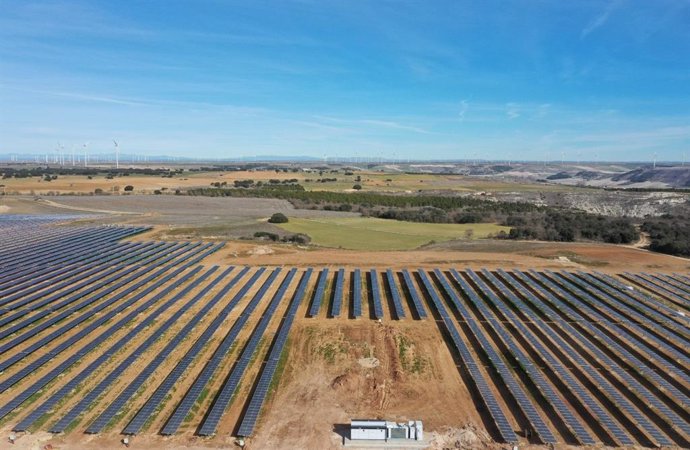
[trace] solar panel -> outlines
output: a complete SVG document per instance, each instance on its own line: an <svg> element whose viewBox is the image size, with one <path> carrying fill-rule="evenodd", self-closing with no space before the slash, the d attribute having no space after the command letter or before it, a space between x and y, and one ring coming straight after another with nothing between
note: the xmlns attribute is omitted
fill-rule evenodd
<svg viewBox="0 0 690 450"><path fill-rule="evenodd" d="M398 320L405 317L405 312L401 301L400 294L395 281L395 275L391 269L387 269L386 273L386 277L389 289L393 300L395 312L395 316Z"/></svg>
<svg viewBox="0 0 690 450"><path fill-rule="evenodd" d="M477 388L479 393L493 420L502 439L508 443L514 443L518 442L518 438L498 402L493 392L490 388L476 362L472 354L456 328L445 307L433 288L425 272L420 269L418 271L423 286L427 292L434 306L441 317L445 328L449 335L466 369Z"/></svg>
<svg viewBox="0 0 690 450"><path fill-rule="evenodd" d="M688 361L690 367L690 360L659 339L653 336L612 309L606 306L601 300L607 296L604 292L597 298L592 297L586 288L581 288L569 274L556 274L550 271L545 271L553 280L557 280L570 292L576 294L572 301L577 306L579 313L604 324L611 329L617 331L617 336L631 343L650 358L656 360L658 365L680 377L690 384L690 378L677 367L669 364L660 356L656 348L649 345L635 334L627 332L627 328L634 330L638 335L646 337L668 353L672 354L683 361ZM680 400L682 404L686 402L686 396L664 379L661 385ZM645 363L644 366L635 365L642 373L652 377L656 380L661 380L657 372ZM596 306L617 320L616 324L610 321L593 307Z"/></svg>
<svg viewBox="0 0 690 450"><path fill-rule="evenodd" d="M153 304L197 274L202 268L198 267L188 273L161 292L129 314L96 338L66 359L51 371L4 405L0 407L0 418L6 415L37 392L43 387L81 359L84 355L98 347L116 331ZM76 344L82 336L76 335L66 341L59 347L52 352L44 355L36 361L23 368L17 373L3 382L0 390L5 390L27 376L59 354L59 352ZM157 282L151 285L144 291L128 301L124 302L115 309L97 320L92 325L97 326L104 323L145 295L157 288L158 283L165 283L188 267L183 266ZM176 297L142 321L141 330L160 313L166 309L178 299ZM134 329L129 335L135 336ZM129 336L124 340L128 342ZM73 377L74 381L79 377ZM88 371L87 376L92 373Z"/></svg>
<svg viewBox="0 0 690 450"><path fill-rule="evenodd" d="M170 264L109 299L108 303L114 304L130 293L142 286L147 285L146 289L133 298L118 304L115 308L92 322L77 333L58 346L49 353L43 355L18 371L0 384L0 392L4 392L8 388L27 376L65 350L69 349L85 336L96 329L102 324L106 322L163 283L168 281L194 264L196 260L191 260L177 269L174 273L167 275L152 285L148 282L160 276L174 266ZM45 337L46 342L62 335L65 331L64 327ZM9 358L9 364L13 364L27 356L27 353L19 353ZM186 254L183 258L191 258L201 250L195 250ZM197 268L190 274L194 274L202 268ZM187 274L182 278L186 280L191 275ZM86 348L93 349L91 343ZM102 335L109 336L108 331ZM155 265L149 269L155 269ZM87 351L83 350L80 354Z"/></svg>
<svg viewBox="0 0 690 450"><path fill-rule="evenodd" d="M362 308L361 289L362 285L361 280L361 274L360 269L355 269L353 273L353 279L352 283L353 287L352 294L352 303L353 307L352 312L353 318L361 317L362 313Z"/></svg>
<svg viewBox="0 0 690 450"><path fill-rule="evenodd" d="M605 422L613 428L613 433L623 438L622 445L633 445L634 441L613 421L612 417L601 408L587 392L583 386L553 357L535 335L522 323L520 319L474 272L467 272L484 294L487 299L498 308L511 325L525 338L536 352L569 388L575 396L585 402L595 413L600 422ZM489 316L490 321L493 327L508 345L517 362L533 381L542 394L553 407L579 442L584 445L593 445L595 441L565 403L550 386L536 366L531 363L529 357L515 345L510 335L499 321ZM524 306L518 298L511 293L510 289L487 270L483 268L482 273L495 289L519 307ZM483 307L482 311L491 314L488 309ZM519 309L526 314L523 308Z"/></svg>
<svg viewBox="0 0 690 450"><path fill-rule="evenodd" d="M311 277L312 269L308 269L305 273L299 285L288 310L284 321L279 329L270 351L268 359L262 371L256 386L251 396L248 406L243 414L238 432L238 436L250 436L253 432L267 394L279 363L287 338L289 332L295 317L296 312L304 296L309 279Z"/></svg>
<svg viewBox="0 0 690 450"><path fill-rule="evenodd" d="M427 314L422 302L418 294L415 286L413 282L410 274L407 270L403 270L402 273L406 288L412 300L413 306L415 310L417 317L422 318L426 318Z"/></svg>
<svg viewBox="0 0 690 450"><path fill-rule="evenodd" d="M224 308L219 312L193 345L179 361L173 369L150 397L125 428L123 434L135 434L139 433L141 429L149 418L154 414L174 385L199 355L203 348L209 341L213 335L239 302L240 298L235 298L234 301L228 302ZM250 270L246 266L242 271L231 280L211 299L210 304L214 305L224 297L244 276Z"/></svg>
<svg viewBox="0 0 690 450"><path fill-rule="evenodd" d="M490 343L488 339L476 320L451 287L443 274L437 269L436 274L444 290L480 344L480 348L484 352L517 403L541 441L547 444L552 444L557 442L556 438L537 410L530 397L515 377L512 372ZM487 311L478 295L462 277L455 271L451 271L456 281L467 296L481 310ZM466 271L470 276L474 274Z"/></svg>
<svg viewBox="0 0 690 450"><path fill-rule="evenodd" d="M114 285L88 298L75 306L68 308L63 312L30 329L21 335L1 346L0 349L10 349L33 336L68 317L73 313L80 310L94 302L133 281L140 276L147 272L146 268L130 276L121 280ZM77 317L59 329L44 337L30 346L22 353L17 353L6 360L0 363L0 371L4 370L53 340L64 335L64 333L74 328L85 321L91 319L93 315L103 310L113 304L118 299L122 296L118 294L101 303L97 304L89 311ZM216 250L212 247L189 263L190 264ZM170 255L159 261L158 264L164 263L175 256ZM85 295L83 292L73 296L75 300ZM108 280L98 283L98 285L104 285Z"/></svg>
<svg viewBox="0 0 690 450"><path fill-rule="evenodd" d="M243 349L238 359L212 405L201 424L198 434L202 436L209 436L215 434L219 422L228 407L244 373L257 350L260 340L265 332L276 310L295 274L296 270L293 267L279 289L274 296Z"/></svg>
<svg viewBox="0 0 690 450"><path fill-rule="evenodd" d="M662 297L676 305L686 308L690 308L690 303L684 298L675 294L652 282L641 274L632 274L627 272L622 275L627 279L630 280L642 286L657 295Z"/></svg>
<svg viewBox="0 0 690 450"><path fill-rule="evenodd" d="M640 414L627 399L623 398L609 382L594 368L574 350L572 346L555 332L517 296L508 293L507 297L522 313L526 314L535 326L547 335L559 350L565 354L572 364L576 368L592 377L600 391L611 398L618 409L626 412L634 418ZM540 356L545 359L550 369L554 371L567 387L575 393L574 398L582 402L607 432L615 438L620 445L633 445L634 443L630 437L611 416L595 399L579 380L571 375L561 363L545 349L538 346ZM540 309L542 304L531 292L515 281L516 275L512 277L503 270L497 271L507 284ZM558 321L565 331L569 332L571 326L547 311L548 319ZM539 342L531 339L530 342Z"/></svg>
<svg viewBox="0 0 690 450"><path fill-rule="evenodd" d="M256 294L252 298L226 335L192 385L187 391L181 402L177 406L161 431L161 434L166 435L174 434L187 416L204 388L227 355L230 349L246 322L273 282L280 272L280 267L272 272ZM236 294L236 297L242 298L254 283L255 279L254 276L246 286L241 291ZM262 268L257 272L259 275L266 269Z"/></svg>
<svg viewBox="0 0 690 450"><path fill-rule="evenodd" d="M379 285L377 273L375 269L370 269L370 290L372 297L374 308L374 318L379 319L383 319L383 311L381 302Z"/></svg>
<svg viewBox="0 0 690 450"><path fill-rule="evenodd" d="M634 301L637 306L653 308L663 314L663 317L681 325L685 328L690 327L690 317L680 315L677 310L670 307L656 299L649 296L640 291L623 284L616 279L600 272L595 272L595 276L600 280L615 288L624 295Z"/></svg>
<svg viewBox="0 0 690 450"><path fill-rule="evenodd" d="M183 314L199 302L208 289L222 280L224 274L221 274L200 292L179 308L162 324L153 331L150 336L125 358L121 360L117 367L101 379L97 386L88 392L84 392L78 404L73 407L51 428L51 432L61 432L92 404L120 377L122 373L134 364L137 360L143 354L171 328ZM166 350L162 350L138 375L112 403L106 409L86 431L92 433L101 431L94 429L98 426L104 427L136 391L138 387L155 369L160 362L160 356L164 354ZM219 269L216 265L198 277L189 285L175 296L176 301L183 298L207 278ZM169 342L168 346L178 343L174 336ZM194 318L188 323L195 323Z"/></svg>
<svg viewBox="0 0 690 450"><path fill-rule="evenodd" d="M342 268L338 270L335 279L335 285L333 297L333 301L331 306L330 317L337 317L340 315L342 306L343 291L345 272Z"/></svg>
<svg viewBox="0 0 690 450"><path fill-rule="evenodd" d="M324 268L321 272L315 289L313 301L311 307L309 311L309 316L312 317L318 315L321 305L323 298L328 278L329 270L330 269Z"/></svg>
<svg viewBox="0 0 690 450"><path fill-rule="evenodd" d="M667 417L673 426L690 430L689 425L638 381L594 345L586 344L587 350L592 352L601 360L619 377L625 381L626 385L648 405ZM601 341L608 347L618 352L627 360L633 364L637 365L637 371L646 372L645 367L640 361L612 340L603 332L589 323L578 313L551 295L552 304L569 316L571 320L575 320L588 331L588 336L593 337ZM534 271L529 271L532 275L547 287L570 301L575 300L574 296L559 287L544 276ZM661 441L671 442L659 430L654 427L647 429L656 434L657 443L669 446ZM647 372L651 379L657 383L668 384L665 380L658 380L658 373L651 374Z"/></svg>
<svg viewBox="0 0 690 450"><path fill-rule="evenodd" d="M586 291L600 301L597 306L606 313L610 315L618 322L615 326L622 331L621 323L652 343L653 347L631 335L630 338L635 340L638 344L645 348L647 353L652 355L655 359L668 357L659 353L657 349L661 349L673 357L673 360L681 362L684 367L690 367L690 359L667 343L672 341L665 338L671 333L679 332L674 336L678 339L685 340L682 329L673 326L665 327L654 322L647 316L628 306L617 292L587 274L580 274L578 278L571 274L561 274L567 279ZM664 317L648 308L642 311L655 318ZM673 372L674 369L662 360L663 365ZM630 317L636 322L627 322L626 317ZM690 377L686 376L685 380L690 384ZM656 336L663 336L663 340ZM682 376L686 374L678 372Z"/></svg>

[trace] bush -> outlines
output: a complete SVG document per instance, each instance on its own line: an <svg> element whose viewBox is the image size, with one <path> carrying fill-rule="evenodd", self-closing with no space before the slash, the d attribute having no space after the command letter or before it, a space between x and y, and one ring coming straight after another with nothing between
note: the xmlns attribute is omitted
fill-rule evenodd
<svg viewBox="0 0 690 450"><path fill-rule="evenodd" d="M357 190L361 190L362 188L363 187L359 184L355 184L352 189Z"/></svg>
<svg viewBox="0 0 690 450"><path fill-rule="evenodd" d="M94 190L94 194L98 195L102 195L103 193L103 189L99 188L97 188Z"/></svg>
<svg viewBox="0 0 690 450"><path fill-rule="evenodd" d="M275 213L269 218L268 222L278 224L283 223L287 223L288 219L284 214L280 213Z"/></svg>
<svg viewBox="0 0 690 450"><path fill-rule="evenodd" d="M134 188L132 185L128 185L124 187L124 191L127 192L131 192L135 189Z"/></svg>
<svg viewBox="0 0 690 450"><path fill-rule="evenodd" d="M310 243L311 239L308 235L300 233L299 233L292 235L285 238L285 241L288 242L305 245Z"/></svg>
<svg viewBox="0 0 690 450"><path fill-rule="evenodd" d="M260 231L254 233L254 237L256 238L263 239L267 239L273 241L277 241L279 240L279 236L277 234L268 232Z"/></svg>

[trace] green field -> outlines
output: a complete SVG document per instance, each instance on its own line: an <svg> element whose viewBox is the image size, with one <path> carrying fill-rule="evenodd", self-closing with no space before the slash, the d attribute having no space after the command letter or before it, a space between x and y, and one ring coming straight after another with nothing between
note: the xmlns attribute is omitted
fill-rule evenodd
<svg viewBox="0 0 690 450"><path fill-rule="evenodd" d="M440 224L418 223L372 218L351 217L353 218L322 218L314 219L290 218L288 223L279 225L289 232L306 234L312 238L312 243L320 246L358 250L405 250L417 248L432 241L439 242L460 239L468 239L466 232L471 229L472 233L471 239L485 238L502 230L508 232L510 228L493 224Z"/></svg>

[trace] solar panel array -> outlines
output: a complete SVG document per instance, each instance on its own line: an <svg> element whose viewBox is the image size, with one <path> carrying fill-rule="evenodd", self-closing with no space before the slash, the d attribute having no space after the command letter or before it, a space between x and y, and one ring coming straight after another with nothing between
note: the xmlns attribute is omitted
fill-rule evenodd
<svg viewBox="0 0 690 450"><path fill-rule="evenodd" d="M174 434L179 428L215 372L224 360L238 335L261 300L282 269L278 268L271 272L258 291L252 298L226 335L192 385L187 391L182 400L177 406L161 431L165 435ZM234 298L243 298L256 281L263 274L264 268L258 270L250 280Z"/></svg>
<svg viewBox="0 0 690 450"><path fill-rule="evenodd" d="M238 436L251 436L253 432L267 394L276 371L297 311L305 295L307 285L312 273L312 269L307 269L302 278L293 298L289 308L272 345L267 361L259 377L254 391L251 396L248 406L243 414L238 432Z"/></svg>
<svg viewBox="0 0 690 450"><path fill-rule="evenodd" d="M499 403L480 368L481 366L476 360L466 343L466 341L462 338L446 308L434 289L425 272L420 269L419 273L422 283L428 294L435 308L442 320L446 331L450 336L456 350L460 356L464 366L478 390L484 404L488 409L490 415L503 441L510 443L515 443L519 441L517 436L504 411L499 404Z"/></svg>
<svg viewBox="0 0 690 450"><path fill-rule="evenodd" d="M215 434L217 427L237 388L243 375L256 351L260 341L273 317L274 313L288 288L297 270L293 268L289 272L270 302L242 351L239 358L233 367L228 377L216 397L212 405L200 426L198 434L204 436L209 436Z"/></svg>
<svg viewBox="0 0 690 450"><path fill-rule="evenodd" d="M411 297L414 309L414 311L419 318L426 318L427 314L422 302L418 294L413 282L412 278L410 274L407 270L403 270L402 272L405 284L407 291Z"/></svg>
<svg viewBox="0 0 690 450"><path fill-rule="evenodd" d="M323 299L324 294L328 279L329 269L325 268L321 271L319 276L313 298L312 304L309 311L309 316L313 317L318 315Z"/></svg>
<svg viewBox="0 0 690 450"><path fill-rule="evenodd" d="M44 426L52 432L63 432L84 421L79 430L98 434L111 424L124 434L193 432L206 436L234 427L239 436L252 437L275 380L294 322L304 316L318 316L329 281L329 268L322 269L316 283L310 283L314 271L289 268L278 284L282 269L205 267L196 265L223 244L184 242L122 242L122 238L145 231L147 227L54 227L55 219L40 217L0 218L0 418L16 415L15 431L33 431ZM360 269L338 268L333 277L329 317L344 317L345 286L351 287L349 318L362 316L361 293L370 292L372 318L427 318L425 302L436 319L419 325L441 330L478 407L495 438L511 443L533 442L690 447L690 279L687 274L629 273L614 276L580 271L418 270L414 276L407 270L367 270L368 283L362 283ZM242 402L239 415L225 412L236 401ZM518 436L516 430L530 430L535 436ZM391 305L384 314L383 301Z"/></svg>
<svg viewBox="0 0 690 450"><path fill-rule="evenodd" d="M383 319L383 311L381 299L380 295L379 282L377 273L375 269L370 269L370 290L372 298L373 304L373 317L376 319Z"/></svg>
<svg viewBox="0 0 690 450"><path fill-rule="evenodd" d="M345 270L341 268L336 274L335 281L335 285L332 304L331 306L330 317L336 317L340 316L342 307L343 293L344 284Z"/></svg>
<svg viewBox="0 0 690 450"><path fill-rule="evenodd" d="M360 269L355 269L352 275L353 279L352 283L353 287L352 296L352 315L355 319L362 316L362 301L361 290L362 286L361 277L361 273Z"/></svg>
<svg viewBox="0 0 690 450"><path fill-rule="evenodd" d="M399 290L398 290L393 271L390 269L386 269L386 278L390 294L391 294L394 306L395 316L396 319L405 318L405 312L403 307Z"/></svg>
<svg viewBox="0 0 690 450"><path fill-rule="evenodd" d="M690 436L690 424L681 418L663 401L646 387L626 369L622 367L610 357L600 350L596 344L598 343L604 347L616 351L624 357L626 361L633 364L638 371L644 372L654 380L660 388L669 386L668 381L657 373L642 367L644 364L600 329L582 317L578 312L555 297L551 297L552 303L557 309L586 329L588 333L587 338L586 349L591 351L613 371L615 375L624 381L626 386L646 404L663 415L672 427L678 427ZM559 296L569 301L577 302L576 298L568 291L560 287L542 274L530 271L534 278ZM648 430L650 434L655 433L657 442L662 445L669 445L670 440L654 427L650 426Z"/></svg>
<svg viewBox="0 0 690 450"><path fill-rule="evenodd" d="M474 337L479 341L481 350L487 355L490 362L496 370L520 408L527 418L532 428L537 434L542 442L548 444L557 442L556 438L541 416L526 390L518 381L515 376L503 359L491 344L485 333L469 310L452 290L441 273L440 280L446 292L450 297L453 304L472 331ZM486 314L486 310L477 295L457 273L453 272L455 279L460 285L461 289L471 300L477 306Z"/></svg>

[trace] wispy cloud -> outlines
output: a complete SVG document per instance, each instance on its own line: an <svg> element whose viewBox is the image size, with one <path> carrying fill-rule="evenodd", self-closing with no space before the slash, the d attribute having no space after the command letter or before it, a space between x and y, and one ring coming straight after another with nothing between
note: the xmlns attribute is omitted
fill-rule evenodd
<svg viewBox="0 0 690 450"><path fill-rule="evenodd" d="M465 116L468 110L469 106L469 104L467 100L462 100L460 104L460 110L458 114L459 120L461 122L465 121Z"/></svg>
<svg viewBox="0 0 690 450"><path fill-rule="evenodd" d="M590 34L597 29L603 26L609 19L613 12L617 9L623 4L625 0L611 0L603 11L599 14L591 19L589 23L582 29L581 34L581 38L584 39Z"/></svg>
<svg viewBox="0 0 690 450"><path fill-rule="evenodd" d="M505 109L506 114L510 120L518 118L522 115L521 114L519 110L519 105L516 103L511 102L506 104Z"/></svg>
<svg viewBox="0 0 690 450"><path fill-rule="evenodd" d="M415 132L413 133L427 134L431 134L431 132L425 129L416 126L405 124L392 120L370 119L346 119L327 116L315 116L315 118L326 121L331 122L347 124L371 126L379 128L384 128L401 130Z"/></svg>

